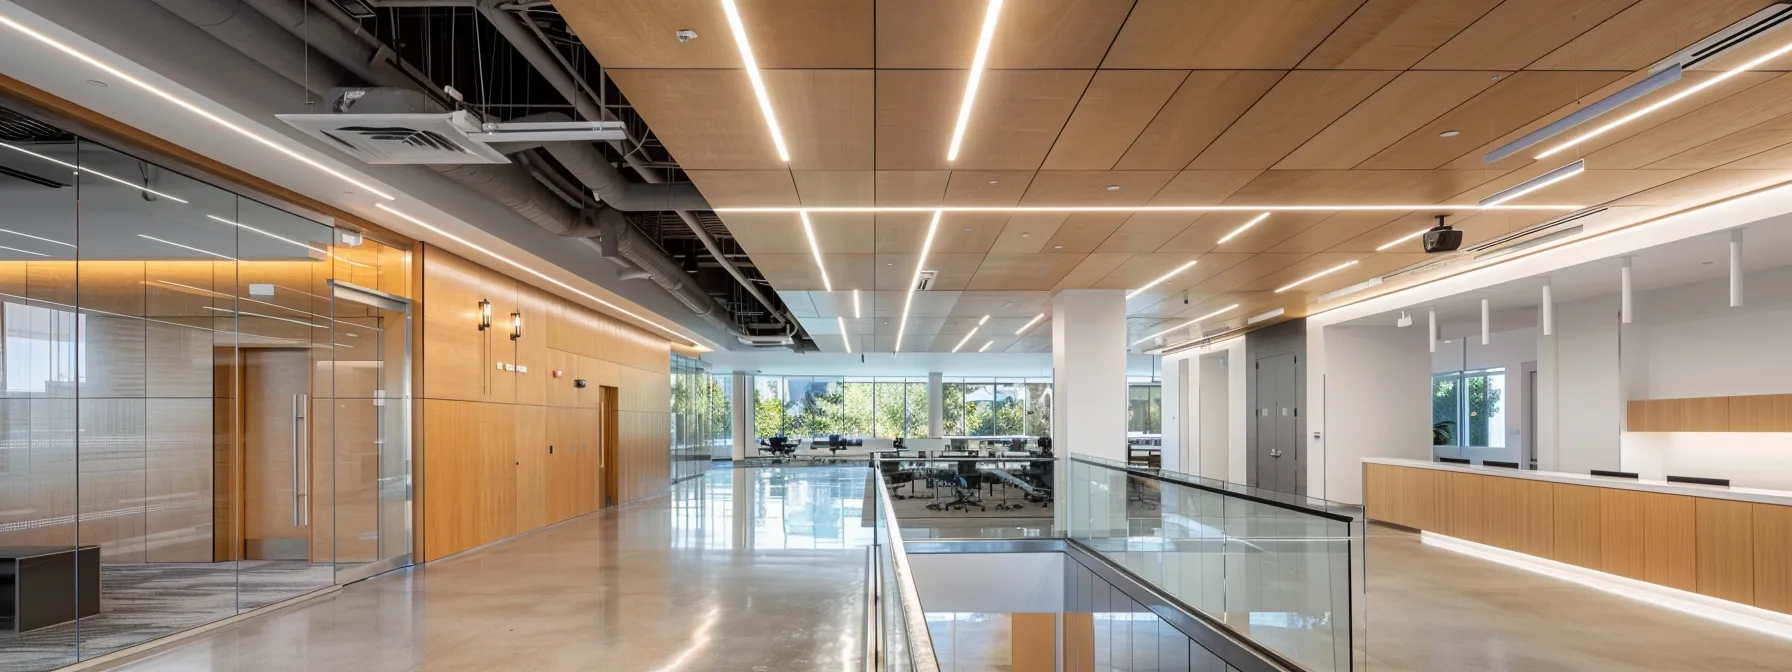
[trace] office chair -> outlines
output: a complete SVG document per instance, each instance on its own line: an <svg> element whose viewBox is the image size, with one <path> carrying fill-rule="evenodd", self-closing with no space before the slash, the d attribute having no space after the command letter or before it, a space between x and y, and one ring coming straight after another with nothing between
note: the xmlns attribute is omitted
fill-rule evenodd
<svg viewBox="0 0 1792 672"><path fill-rule="evenodd" d="M788 441L788 437L777 435L760 440L760 453L774 456L793 457L796 451L796 446Z"/></svg>
<svg viewBox="0 0 1792 672"><path fill-rule="evenodd" d="M831 455L838 455L839 451L845 450L848 444L841 439L840 435L836 434L832 434L828 437L826 445Z"/></svg>
<svg viewBox="0 0 1792 672"><path fill-rule="evenodd" d="M987 510L983 502L965 479L953 470L936 470L932 478L936 501L925 506L928 510L947 511L955 509L968 512L969 506L977 506L981 512ZM950 487L953 497L951 501L942 503L937 499L941 483Z"/></svg>

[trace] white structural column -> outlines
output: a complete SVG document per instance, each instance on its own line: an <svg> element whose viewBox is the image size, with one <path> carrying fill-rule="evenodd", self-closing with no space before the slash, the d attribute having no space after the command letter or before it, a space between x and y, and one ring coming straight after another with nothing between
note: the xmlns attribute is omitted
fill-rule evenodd
<svg viewBox="0 0 1792 672"><path fill-rule="evenodd" d="M1074 452L1119 461L1127 460L1126 439L1126 347L1125 297L1123 290L1065 290L1052 298L1053 413L1052 425L1055 448L1060 455Z"/></svg>
<svg viewBox="0 0 1792 672"><path fill-rule="evenodd" d="M928 375L927 387L928 409L928 437L937 438L944 436L943 413L943 374L939 372L933 372Z"/></svg>
<svg viewBox="0 0 1792 672"><path fill-rule="evenodd" d="M737 371L732 373L730 394L731 400L730 410L732 429L732 460L743 460L749 455L748 446L754 444L755 430L753 425L755 417L752 392L753 376L746 372Z"/></svg>
<svg viewBox="0 0 1792 672"><path fill-rule="evenodd" d="M1187 462L1184 458L1187 446L1190 442L1185 439L1188 435L1188 422L1184 410L1190 379L1190 358L1164 361L1162 367L1161 403L1162 465L1165 469L1195 474L1195 469L1187 468Z"/></svg>

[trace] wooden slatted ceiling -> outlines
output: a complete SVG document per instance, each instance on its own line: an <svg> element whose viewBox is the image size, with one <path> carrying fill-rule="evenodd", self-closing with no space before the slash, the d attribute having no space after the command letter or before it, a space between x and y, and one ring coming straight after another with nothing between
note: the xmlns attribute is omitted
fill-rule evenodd
<svg viewBox="0 0 1792 672"><path fill-rule="evenodd" d="M1543 162L1532 157L1551 143L1488 165L1482 155L1645 77L1647 66L1770 4L1761 0L1007 0L959 160L945 158L986 3L973 0L736 0L792 154L788 165L778 160L717 0L556 0L559 9L715 206L742 207L1470 203L1575 159L1586 158L1587 173L1515 201L1611 206L1581 223L1601 231L1777 184L1792 162L1792 56L1743 74ZM1242 307L1215 324L1278 308L1304 316L1318 295L1426 260L1415 242L1381 253L1375 248L1430 225L1434 212L1280 212L1223 245L1216 241L1255 213L953 213L943 217L927 266L938 273L934 292L918 293L905 349L949 350L961 333L952 307L975 293L1043 295L1062 289L1135 287L1192 258L1197 266L1127 302L1134 339L1234 302ZM889 349L931 214L811 214L834 289L863 289L878 315L848 322L856 348ZM823 286L796 215L722 213L751 260L780 292L808 298ZM1556 213L1464 211L1453 218L1473 244L1550 220ZM1710 63L1626 109L1661 100L1790 39L1777 33ZM1022 338L1007 332L994 349L1037 352L1050 327L1042 323ZM1352 258L1359 264L1279 295L1274 288ZM839 334L832 312L804 322L814 334ZM701 37L681 45L673 34L688 27ZM818 338L824 350L839 350L839 339Z"/></svg>

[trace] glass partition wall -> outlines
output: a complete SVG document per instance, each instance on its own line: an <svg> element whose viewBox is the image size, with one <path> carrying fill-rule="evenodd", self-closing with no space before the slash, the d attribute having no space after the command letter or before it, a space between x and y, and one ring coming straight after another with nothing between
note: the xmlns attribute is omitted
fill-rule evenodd
<svg viewBox="0 0 1792 672"><path fill-rule="evenodd" d="M0 651L0 669L39 670L69 665L407 562L410 543L409 347L411 323L406 251L232 193L10 111L0 110L0 209L0 562Z"/></svg>

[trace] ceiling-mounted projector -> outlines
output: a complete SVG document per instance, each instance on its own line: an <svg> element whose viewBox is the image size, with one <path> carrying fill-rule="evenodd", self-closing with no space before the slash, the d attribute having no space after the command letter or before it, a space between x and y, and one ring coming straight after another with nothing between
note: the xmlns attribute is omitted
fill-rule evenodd
<svg viewBox="0 0 1792 672"><path fill-rule="evenodd" d="M1438 225L1424 233L1423 242L1425 252L1434 254L1456 251L1462 243L1463 233L1450 227L1445 223L1446 215L1437 215Z"/></svg>

